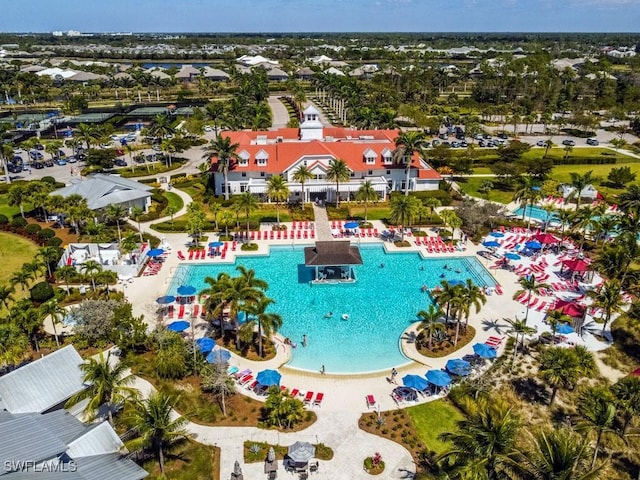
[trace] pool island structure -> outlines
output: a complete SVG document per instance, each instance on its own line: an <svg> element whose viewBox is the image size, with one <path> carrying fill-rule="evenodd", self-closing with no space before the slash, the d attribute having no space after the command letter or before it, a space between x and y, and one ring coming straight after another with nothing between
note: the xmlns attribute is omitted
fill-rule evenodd
<svg viewBox="0 0 640 480"><path fill-rule="evenodd" d="M320 241L316 242L315 246L305 247L304 252L305 262L305 266L314 268L315 274L312 283L352 283L356 281L355 273L352 267L354 265L362 265L363 261L358 247L353 245L348 241Z"/></svg>

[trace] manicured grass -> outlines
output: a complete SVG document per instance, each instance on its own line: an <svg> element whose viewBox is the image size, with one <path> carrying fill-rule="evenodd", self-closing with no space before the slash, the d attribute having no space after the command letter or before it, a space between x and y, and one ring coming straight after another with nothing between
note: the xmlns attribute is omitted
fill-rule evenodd
<svg viewBox="0 0 640 480"><path fill-rule="evenodd" d="M494 185L497 183L495 177L467 177L463 178L456 178L455 180L465 193L474 197L483 198L487 199L486 195L481 194L477 191L485 180L493 181ZM506 204L512 201L514 193L513 191L503 191L495 188L490 191L488 199L492 201L498 202Z"/></svg>
<svg viewBox="0 0 640 480"><path fill-rule="evenodd" d="M38 246L34 243L22 237L8 233L0 232L0 257L3 266L0 270L0 285L5 285L9 283L10 279L16 271L20 270L23 264L33 260L38 250ZM21 287L17 286L18 295Z"/></svg>
<svg viewBox="0 0 640 480"><path fill-rule="evenodd" d="M163 195L168 201L167 208L169 207L173 207L175 211L178 211L183 208L184 204L182 198L178 195L172 192L164 192Z"/></svg>
<svg viewBox="0 0 640 480"><path fill-rule="evenodd" d="M575 172L581 174L592 171L593 176L599 177L600 181L606 181L607 176L613 168L620 168L621 164L608 164L604 165L561 165L555 166L550 177L559 182L568 182L570 179L570 172ZM626 163L622 166L628 167L640 177L640 163Z"/></svg>
<svg viewBox="0 0 640 480"><path fill-rule="evenodd" d="M17 206L13 206L9 205L9 200L7 194L2 194L0 197L0 214L4 214L6 216L11 219L16 215L20 214L20 208ZM23 208L25 212L31 211L33 208L33 204L24 203Z"/></svg>
<svg viewBox="0 0 640 480"><path fill-rule="evenodd" d="M458 421L464 418L461 412L450 403L443 399L430 402L406 409L407 412L413 423L419 437L428 448L439 454L446 450L447 444L438 438L441 433L446 432L452 432L456 430Z"/></svg>
<svg viewBox="0 0 640 480"><path fill-rule="evenodd" d="M218 447L206 446L193 441L187 442L185 441L169 452L165 452L165 476L161 476L157 459L151 459L143 463L142 467L150 473L147 479L152 480L158 479L203 480L216 480L220 478L220 451Z"/></svg>
<svg viewBox="0 0 640 480"><path fill-rule="evenodd" d="M367 209L367 216L368 220L379 220L388 219L391 213L391 209L387 206L373 206L369 205ZM364 206L349 206L349 214L351 218L355 219L364 220L365 216L364 211L365 211Z"/></svg>

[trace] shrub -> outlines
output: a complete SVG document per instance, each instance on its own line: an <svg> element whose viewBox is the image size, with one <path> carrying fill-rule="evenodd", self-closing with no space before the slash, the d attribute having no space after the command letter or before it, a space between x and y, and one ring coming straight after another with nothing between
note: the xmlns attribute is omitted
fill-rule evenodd
<svg viewBox="0 0 640 480"><path fill-rule="evenodd" d="M51 229L47 228L45 229L41 229L37 234L38 238L42 239L43 240L48 240L54 237L55 237L55 232Z"/></svg>
<svg viewBox="0 0 640 480"><path fill-rule="evenodd" d="M35 234L42 230L42 227L38 224L29 224L25 227L25 231L30 234Z"/></svg>
<svg viewBox="0 0 640 480"><path fill-rule="evenodd" d="M17 228L22 228L26 226L27 225L27 221L23 218L21 217L17 217L13 219L11 223L12 227Z"/></svg>
<svg viewBox="0 0 640 480"><path fill-rule="evenodd" d="M3 214L0 214L0 225L5 225L9 223L9 220L7 216Z"/></svg>
<svg viewBox="0 0 640 480"><path fill-rule="evenodd" d="M47 242L47 245L50 246L55 247L59 247L63 242L63 240L58 237L52 237L54 238L50 238Z"/></svg>
<svg viewBox="0 0 640 480"><path fill-rule="evenodd" d="M56 184L56 181L54 177L50 176L43 176L41 180L42 182L47 183L54 185Z"/></svg>
<svg viewBox="0 0 640 480"><path fill-rule="evenodd" d="M257 251L259 247L258 248L258 244L254 243L250 243L248 244L242 244L241 249L243 251Z"/></svg>
<svg viewBox="0 0 640 480"><path fill-rule="evenodd" d="M435 198L439 200L443 206L447 206L451 204L452 200L451 194L444 190L435 190L431 191L410 192L410 195L420 199L424 204L424 200L430 198ZM395 192L391 195L398 193L403 194L402 192Z"/></svg>
<svg viewBox="0 0 640 480"><path fill-rule="evenodd" d="M36 284L30 289L30 296L32 300L37 303L41 303L45 302L50 299L54 297L54 292L52 286L48 283L43 281Z"/></svg>

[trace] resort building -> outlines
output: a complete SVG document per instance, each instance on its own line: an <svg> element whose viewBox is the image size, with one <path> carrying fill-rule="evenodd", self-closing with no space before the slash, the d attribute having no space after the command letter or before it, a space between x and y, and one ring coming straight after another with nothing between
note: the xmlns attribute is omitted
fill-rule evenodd
<svg viewBox="0 0 640 480"><path fill-rule="evenodd" d="M290 201L334 201L338 190L341 198L353 198L363 181L370 181L382 200L386 199L390 191L404 191L406 182L406 164L399 164L394 158L395 141L399 132L395 130L359 130L324 126L320 120L320 113L312 105L303 111L304 119L299 128L284 128L273 131L237 131L221 133L239 147L235 150L240 160L234 163L228 174L229 194L237 194L247 191L263 197L266 193L268 178L274 175L282 175L288 183L291 194ZM416 155L410 167L409 191L437 190L442 177L423 159ZM331 162L340 159L345 161L350 171L351 179L336 186L336 182L328 179L327 175ZM315 177L304 184L304 193L301 184L294 181L295 171L305 165ZM223 174L215 172L215 189L218 194L224 193L225 187ZM218 161L215 156L212 160L216 166Z"/></svg>

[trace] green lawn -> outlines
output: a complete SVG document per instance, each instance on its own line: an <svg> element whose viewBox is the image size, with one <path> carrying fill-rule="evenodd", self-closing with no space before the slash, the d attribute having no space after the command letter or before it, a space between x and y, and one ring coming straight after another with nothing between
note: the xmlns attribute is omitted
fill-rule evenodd
<svg viewBox="0 0 640 480"><path fill-rule="evenodd" d="M144 462L142 467L149 472L148 480L163 479L168 480L172 479L191 480L208 480L219 479L219 459L220 455L218 447L212 447L200 444L194 441L190 441L178 445L174 448L165 453L165 476L160 475L157 459L150 459Z"/></svg>
<svg viewBox="0 0 640 480"><path fill-rule="evenodd" d="M0 197L0 214L4 214L10 219L16 215L20 214L20 210L18 206L13 206L9 205L9 200L7 194L2 194ZM26 202L23 206L24 211L27 212L33 209L33 205Z"/></svg>
<svg viewBox="0 0 640 480"><path fill-rule="evenodd" d="M406 409L406 411L411 418L418 434L425 445L438 454L444 452L448 445L438 439L439 435L444 432L451 432L456 430L457 422L464 418L461 412L447 401L443 399L434 401Z"/></svg>
<svg viewBox="0 0 640 480"><path fill-rule="evenodd" d="M163 195L167 200L168 201L167 208L169 207L173 207L176 212L183 208L184 204L182 198L178 195L172 192L164 192Z"/></svg>
<svg viewBox="0 0 640 480"><path fill-rule="evenodd" d="M456 178L455 180L464 192L469 195L480 198L488 198L484 195L479 193L478 190L483 182L487 180L491 181L495 184L496 182L494 177L467 177L463 178ZM513 191L502 191L495 188L490 191L488 199L492 201L498 202L506 204L512 201L514 193Z"/></svg>

